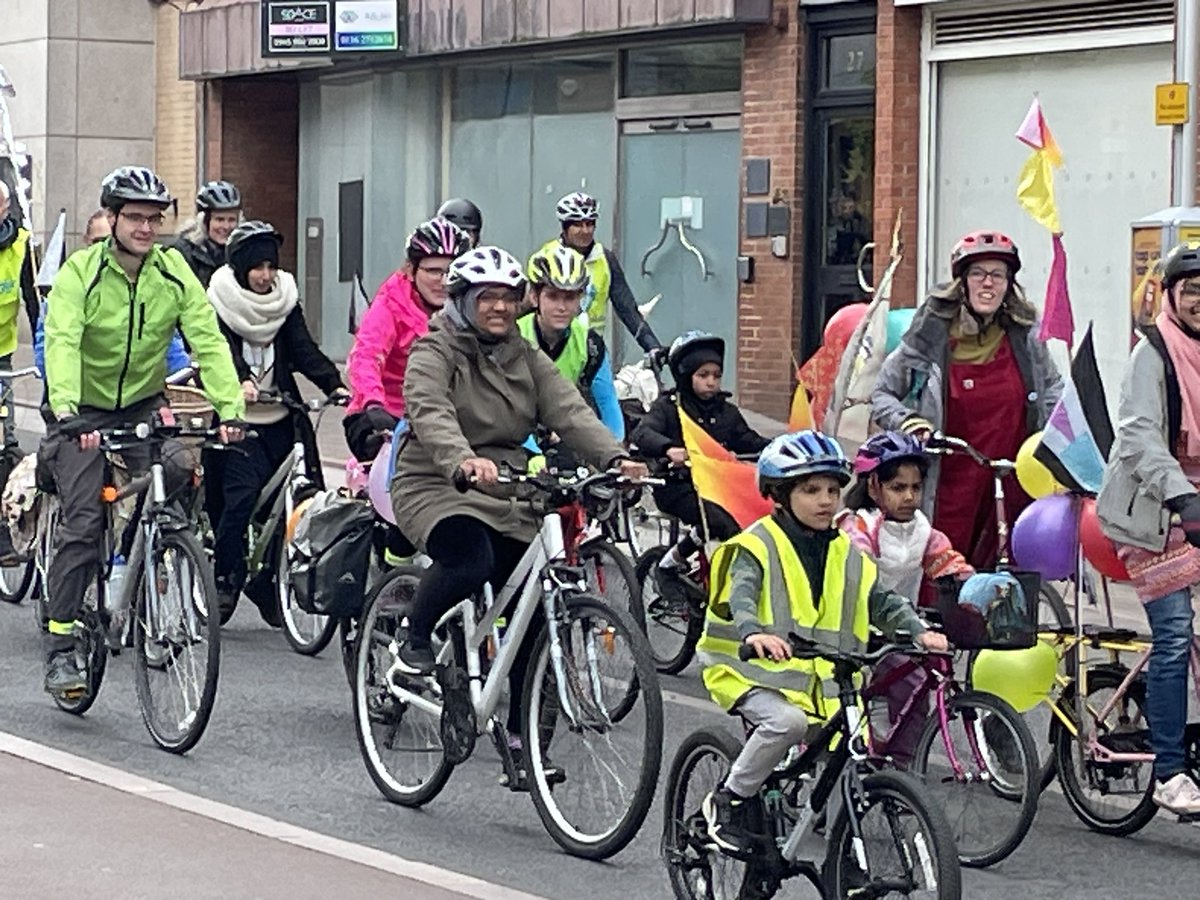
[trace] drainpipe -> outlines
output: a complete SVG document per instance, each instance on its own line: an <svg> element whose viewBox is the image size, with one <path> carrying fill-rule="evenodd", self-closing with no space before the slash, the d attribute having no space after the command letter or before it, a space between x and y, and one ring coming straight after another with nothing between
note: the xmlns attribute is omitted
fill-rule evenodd
<svg viewBox="0 0 1200 900"><path fill-rule="evenodd" d="M1176 0L1175 81L1189 83L1188 122L1174 129L1173 142L1174 175L1172 195L1173 205L1186 207L1196 205L1197 163L1197 96L1197 78L1200 60L1200 0Z"/></svg>

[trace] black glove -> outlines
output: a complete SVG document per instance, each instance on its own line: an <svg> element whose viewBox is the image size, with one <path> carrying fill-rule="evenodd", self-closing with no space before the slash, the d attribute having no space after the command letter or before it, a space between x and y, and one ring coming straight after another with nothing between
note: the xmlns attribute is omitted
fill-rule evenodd
<svg viewBox="0 0 1200 900"><path fill-rule="evenodd" d="M1193 546L1200 547L1200 494L1193 493L1168 499L1165 504L1170 511L1179 515L1181 520L1181 524L1187 539Z"/></svg>
<svg viewBox="0 0 1200 900"><path fill-rule="evenodd" d="M377 404L371 404L363 412L366 421L373 431L392 433L399 421L399 419L391 414L383 407Z"/></svg>
<svg viewBox="0 0 1200 900"><path fill-rule="evenodd" d="M647 357L654 369L661 372L666 366L668 358L668 351L666 347L659 346L652 349L647 353Z"/></svg>
<svg viewBox="0 0 1200 900"><path fill-rule="evenodd" d="M85 417L76 414L60 417L57 421L58 428L63 435L71 439L76 439L95 430L94 426L90 425Z"/></svg>

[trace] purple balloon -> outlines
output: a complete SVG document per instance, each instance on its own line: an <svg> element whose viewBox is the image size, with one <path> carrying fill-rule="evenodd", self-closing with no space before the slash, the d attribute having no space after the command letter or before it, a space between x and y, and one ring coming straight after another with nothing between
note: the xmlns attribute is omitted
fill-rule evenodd
<svg viewBox="0 0 1200 900"><path fill-rule="evenodd" d="M1011 542L1013 558L1022 569L1039 572L1045 580L1061 580L1071 577L1075 572L1078 543L1078 513L1073 496L1064 494L1049 496L1036 500L1021 513L1012 529Z"/></svg>
<svg viewBox="0 0 1200 900"><path fill-rule="evenodd" d="M393 525L396 524L395 515L390 496L389 470L391 461L391 443L384 443L372 464L368 477L368 495L377 513L386 521Z"/></svg>

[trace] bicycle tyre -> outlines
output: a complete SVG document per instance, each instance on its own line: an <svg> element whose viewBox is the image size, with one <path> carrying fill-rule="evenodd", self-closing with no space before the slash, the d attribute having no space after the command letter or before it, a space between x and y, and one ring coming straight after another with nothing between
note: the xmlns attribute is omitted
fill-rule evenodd
<svg viewBox="0 0 1200 900"><path fill-rule="evenodd" d="M1153 800L1154 778L1151 770L1142 798L1125 815L1106 817L1090 806L1073 760L1078 739L1065 726L1056 729L1055 756L1059 781L1065 798L1073 813L1090 829L1102 834L1122 837L1132 835L1146 826L1157 814L1157 807ZM1088 697L1099 691L1117 689L1126 676L1123 671L1096 667L1087 673ZM1145 715L1145 682L1140 678L1132 682L1125 696L1137 703L1144 721ZM1074 684L1064 693L1061 705L1070 717L1074 714ZM1147 740L1144 747L1137 748L1142 752L1151 752ZM1143 763L1147 766L1152 770L1152 763Z"/></svg>
<svg viewBox="0 0 1200 900"><path fill-rule="evenodd" d="M35 562L32 557L16 566L4 567L0 568L0 601L18 605L30 592L34 578L35 570Z"/></svg>
<svg viewBox="0 0 1200 900"><path fill-rule="evenodd" d="M134 667L138 703L143 721L152 738L159 747L174 754L183 754L194 748L204 734L215 704L220 664L220 620L209 612L216 608L217 594L212 569L199 541L190 530L158 531L156 546L149 548L156 566L159 555L169 548L187 560L192 575L190 599L198 641L187 635L180 645L189 650L198 642L205 646L205 669L203 681L195 699L195 706L183 717L190 720L179 734L171 735L163 731L155 715L156 704L150 682L151 670L179 668L181 655L175 655L169 664L150 659L148 635L146 629L148 592L144 585L148 567L144 558L138 568L133 620ZM167 655L174 654L177 642L168 638ZM185 614L181 628L185 631L192 625ZM198 598L194 592L198 588L201 594Z"/></svg>
<svg viewBox="0 0 1200 900"><path fill-rule="evenodd" d="M284 636L291 649L300 655L314 657L321 653L330 643L338 628L338 618L310 613L296 606L288 570L287 549L282 539L284 532L281 528L276 530L277 558L275 577L275 600ZM311 619L311 627L302 627L309 624Z"/></svg>
<svg viewBox="0 0 1200 900"><path fill-rule="evenodd" d="M94 607L90 608L85 605L79 618L84 627L84 633L77 638L86 659L87 689L76 697L70 698L57 694L51 695L56 705L65 712L79 716L85 714L94 704L98 696L105 674L108 656L104 626L98 613Z"/></svg>
<svg viewBox="0 0 1200 900"><path fill-rule="evenodd" d="M645 625L640 584L633 563L609 538L597 538L584 543L579 549L580 560L586 567L589 560L595 560L600 566L586 568L588 575L588 591L605 599L609 596L607 575L609 568L624 587L626 595L623 606L637 625L644 630ZM619 596L614 596L614 605L621 607ZM598 576L594 582L591 574L594 570Z"/></svg>
<svg viewBox="0 0 1200 900"><path fill-rule="evenodd" d="M938 900L962 900L961 871L952 831L941 810L926 801L922 784L911 774L896 771L879 771L864 776L861 781L864 804L861 820L880 801L889 800L902 806L918 819L922 833L928 836L923 843L922 871L927 879L931 873L935 881ZM850 843L852 838L847 807L843 804L829 833L825 866L826 889L829 897L866 896L879 896L861 882L861 872L851 870L847 864L856 854ZM908 849L908 841L898 842L893 831L893 846L900 842ZM930 851L936 858L929 860ZM922 856L919 847L916 856Z"/></svg>
<svg viewBox="0 0 1200 900"><path fill-rule="evenodd" d="M1039 789L1043 792L1054 782L1056 775L1054 736L1059 723L1047 703L1040 703L1031 710L1022 714L1033 737L1039 761ZM1069 629L1073 627L1073 619L1065 601L1057 589L1043 581L1039 593L1039 610L1048 610L1051 616L1044 621L1039 612L1039 627L1050 625L1058 629ZM1073 648L1063 656L1060 664L1068 673L1074 671L1074 661L1077 650Z"/></svg>
<svg viewBox="0 0 1200 900"><path fill-rule="evenodd" d="M977 691L965 691L949 698L947 702L947 721L950 726L957 720L969 725L972 720L980 721L979 712L983 711L1005 724L1017 742L1020 772L1004 772L1004 780L1012 784L999 789L994 781L985 781L972 771L966 782L957 782L965 787L982 786L1002 802L1018 803L1019 807L1009 832L990 846L971 846L959 826L960 818L952 828L961 865L977 868L990 866L1008 857L1023 841L1033 822L1040 794L1038 757L1032 736L1022 718L1010 704L995 695ZM947 737L943 735L939 717L935 711L926 724L914 752L913 774L926 779L930 774L930 754L937 748L944 750ZM991 796L985 796L981 801L968 801L963 811L981 812L993 807L987 803ZM978 740L984 737L982 725L976 735ZM979 774L995 777L990 770Z"/></svg>
<svg viewBox="0 0 1200 900"><path fill-rule="evenodd" d="M719 777L722 781L743 747L736 738L721 728L703 728L689 734L678 747L672 762L665 785L663 830L660 847L675 900L710 900L715 894L713 884L720 876L712 871L717 867L728 867L733 874L731 879L719 879L724 888L733 885L732 893L723 889L721 896L739 896L746 880L748 865L702 845L702 841L688 838L689 823L696 821L701 814L699 806L690 807L720 785L720 781L701 784L689 803L688 794L689 783L706 756L720 760L721 769Z"/></svg>
<svg viewBox="0 0 1200 900"><path fill-rule="evenodd" d="M454 768L445 758L440 738L440 720L434 719L429 733L436 742L438 761L429 773L413 785L403 785L383 761L371 724L401 725L406 709L401 709L395 723L382 723L378 721L388 697L379 694L380 688L367 680L374 672L374 651L381 648L389 656L397 638L395 632L411 607L412 598L422 570L414 566L397 566L388 572L372 590L368 597L360 620L354 655L355 665L353 704L356 737L364 764L375 786L388 801L407 807L420 807L434 799L445 786ZM385 633L377 628L389 628Z"/></svg>
<svg viewBox="0 0 1200 900"><path fill-rule="evenodd" d="M664 674L678 675L692 662L703 628L703 615L688 614L685 622L671 611L655 612L655 604L660 599L654 581L654 570L670 548L661 545L646 551L638 561L635 572L639 587L643 616L643 625L657 671ZM667 631L681 636L681 641L665 641ZM675 627L671 622L682 622L682 629Z"/></svg>
<svg viewBox="0 0 1200 900"><path fill-rule="evenodd" d="M571 794L568 774L568 787L549 785L546 776L546 749L542 745L541 697L547 682L554 684L548 623L543 626L535 642L525 680L522 702L522 740L529 766L530 793L542 823L553 839L571 855L592 860L605 860L623 849L638 833L651 806L661 766L663 731L662 699L651 655L644 636L625 610L615 609L594 595L576 594L564 598L564 614L555 626L580 621L584 632L592 631L591 619L606 622L606 646L616 648L615 630L625 632L624 640L632 656L633 676L645 705L645 733L641 745L641 759L625 766L625 772L637 767L638 781L625 812L615 825L598 834L586 834L566 819L555 793ZM612 714L605 733L605 746L613 747L611 725L630 723L631 710L627 708L619 718ZM604 722L566 729L574 734L583 734L585 730L601 731ZM563 640L563 663L570 663L570 644ZM552 741L557 717L553 721L548 741ZM553 693L547 692L557 704L557 687ZM603 717L603 702L595 706Z"/></svg>

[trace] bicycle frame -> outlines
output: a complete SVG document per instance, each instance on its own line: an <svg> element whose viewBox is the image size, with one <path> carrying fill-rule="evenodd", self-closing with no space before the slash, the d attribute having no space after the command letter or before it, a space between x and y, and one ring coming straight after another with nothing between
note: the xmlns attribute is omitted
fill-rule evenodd
<svg viewBox="0 0 1200 900"><path fill-rule="evenodd" d="M539 608L538 599L542 598L548 620L553 621L553 598L559 589L569 585L583 589L579 574L566 567L556 568L554 561L564 559L565 551L562 518L557 511L544 516L539 536L529 547L497 597L493 597L490 583L483 587L488 609L477 619L474 599L463 600L440 618L438 628L460 620L462 625L471 697L477 722L485 723L491 720L498 706L502 690L517 654ZM482 679L482 647L497 634L496 622L523 581L524 585L502 641L497 641L498 650L489 668L486 679ZM392 696L435 715L441 715L441 705L396 684L399 665L396 660L387 672L387 682ZM551 653L562 711L572 719L574 706L567 695L562 667L562 653L555 630L550 629ZM438 663L445 664L453 662L453 641L446 641L438 655Z"/></svg>
<svg viewBox="0 0 1200 900"><path fill-rule="evenodd" d="M303 443L297 439L291 450L259 493L251 514L251 547L247 568L253 574L260 569L270 541L280 526L288 521L294 509L294 498L290 488L295 483L297 476L306 476L305 453ZM274 496L269 513L261 528L255 529L253 524Z"/></svg>

